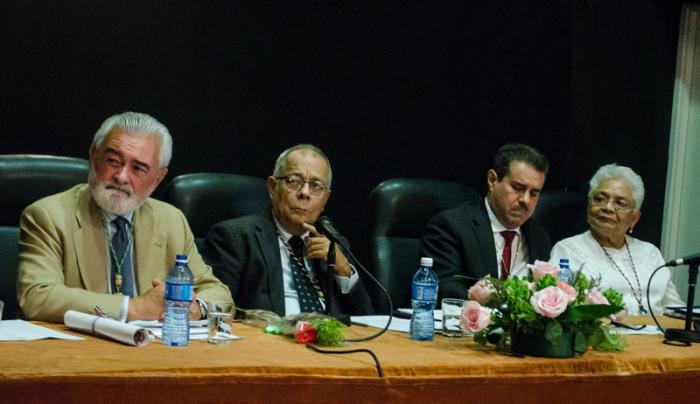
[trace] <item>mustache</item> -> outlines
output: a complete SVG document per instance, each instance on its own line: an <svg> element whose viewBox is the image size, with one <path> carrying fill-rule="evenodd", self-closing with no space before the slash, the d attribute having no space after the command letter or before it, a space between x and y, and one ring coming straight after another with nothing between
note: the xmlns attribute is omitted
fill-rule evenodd
<svg viewBox="0 0 700 404"><path fill-rule="evenodd" d="M118 191L124 193L128 196L132 196L131 195L133 191L130 186L122 186L113 182L109 181L111 182L108 182L103 185L105 189L113 190Z"/></svg>
<svg viewBox="0 0 700 404"><path fill-rule="evenodd" d="M525 213L527 213L529 212L529 208L527 204L523 202L519 201L518 200L518 204L517 208Z"/></svg>

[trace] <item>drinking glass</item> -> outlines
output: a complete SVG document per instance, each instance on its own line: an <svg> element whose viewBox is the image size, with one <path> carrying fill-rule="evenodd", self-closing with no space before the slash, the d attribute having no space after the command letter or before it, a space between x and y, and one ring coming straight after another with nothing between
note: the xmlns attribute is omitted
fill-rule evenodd
<svg viewBox="0 0 700 404"><path fill-rule="evenodd" d="M232 328L233 320L235 313L235 305L229 302L207 302L208 313L207 340L209 343L216 344L224 344L233 339Z"/></svg>
<svg viewBox="0 0 700 404"><path fill-rule="evenodd" d="M442 334L449 337L458 337L463 335L462 331L459 326L464 300L455 298L443 298L441 302L441 307L443 316L442 323Z"/></svg>

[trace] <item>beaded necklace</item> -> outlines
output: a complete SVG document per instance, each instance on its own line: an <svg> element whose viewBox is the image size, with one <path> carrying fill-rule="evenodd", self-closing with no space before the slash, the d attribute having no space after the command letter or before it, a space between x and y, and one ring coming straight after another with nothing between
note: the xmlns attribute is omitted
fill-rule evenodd
<svg viewBox="0 0 700 404"><path fill-rule="evenodd" d="M631 263L632 269L636 279L637 285L637 289L634 288L631 282L622 269L614 260L607 251L598 240L596 240L598 244L601 248L611 264L616 268L625 280L629 286L632 292L633 296L639 305L639 312L642 316L647 312L643 305L642 300L642 291L641 286L633 259L626 238L625 239L625 246Z"/></svg>
<svg viewBox="0 0 700 404"><path fill-rule="evenodd" d="M123 282L122 269L124 263L127 256L130 252L133 244L133 236L131 230L127 231L127 246L120 260L117 256L112 243L113 234L110 233L108 220L104 217L102 221L105 237L108 241L111 262L115 263L115 269L114 282L116 289L115 293L121 296L121 287ZM130 230L132 226L128 226Z"/></svg>

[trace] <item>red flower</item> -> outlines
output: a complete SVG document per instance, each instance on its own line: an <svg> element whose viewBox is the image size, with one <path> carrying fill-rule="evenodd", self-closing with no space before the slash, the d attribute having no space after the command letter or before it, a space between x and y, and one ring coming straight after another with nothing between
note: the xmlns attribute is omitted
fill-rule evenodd
<svg viewBox="0 0 700 404"><path fill-rule="evenodd" d="M315 343L317 340L317 331L310 322L299 321L296 325L295 338L298 343L308 344L309 343Z"/></svg>

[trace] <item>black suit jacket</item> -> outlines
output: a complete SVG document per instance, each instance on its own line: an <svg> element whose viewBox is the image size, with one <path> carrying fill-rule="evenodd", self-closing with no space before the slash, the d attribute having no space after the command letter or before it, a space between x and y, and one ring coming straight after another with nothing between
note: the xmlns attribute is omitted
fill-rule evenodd
<svg viewBox="0 0 700 404"><path fill-rule="evenodd" d="M272 311L281 316L285 315L283 280L280 251L277 232L271 211L267 210L262 213L224 221L213 226L206 238L201 252L205 261L213 268L214 274L229 288L237 306L246 309L260 309ZM358 315L373 314L372 303L360 279L348 294L342 294L335 281L333 271L328 269L324 261L314 260L312 266L326 296L326 313L339 319L347 315Z"/></svg>
<svg viewBox="0 0 700 404"><path fill-rule="evenodd" d="M439 279L440 296L467 299L468 288L477 281L457 278L453 276L458 274L480 279L489 274L493 277L498 277L497 259L492 230L484 200L471 201L457 207L442 212L431 219L425 227L421 241L421 256L432 257L434 261L434 269ZM551 249L551 240L545 230L535 223L528 221L521 226L521 231L529 253L529 261L540 260L548 260Z"/></svg>

